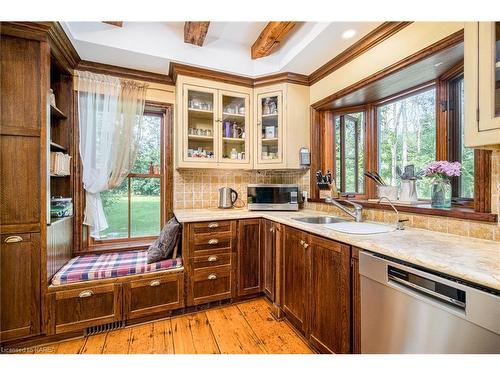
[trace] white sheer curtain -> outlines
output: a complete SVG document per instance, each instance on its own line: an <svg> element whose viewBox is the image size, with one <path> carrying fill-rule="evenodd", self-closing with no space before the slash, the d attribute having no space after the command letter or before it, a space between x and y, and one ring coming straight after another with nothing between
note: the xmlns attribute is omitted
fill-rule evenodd
<svg viewBox="0 0 500 375"><path fill-rule="evenodd" d="M104 191L120 185L133 166L136 157L145 102L147 86L133 81L128 81L113 77L86 72L77 71L78 81L77 85L80 140L80 151L83 167L83 182L86 193L86 202L84 224L89 225L91 237L99 238L99 233L108 227L100 195Z"/></svg>

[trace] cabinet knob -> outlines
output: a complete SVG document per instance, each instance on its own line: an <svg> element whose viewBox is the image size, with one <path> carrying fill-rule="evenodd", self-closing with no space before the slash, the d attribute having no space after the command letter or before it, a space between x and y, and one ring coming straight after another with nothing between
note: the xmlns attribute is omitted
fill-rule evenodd
<svg viewBox="0 0 500 375"><path fill-rule="evenodd" d="M154 280L150 282L150 286L153 287L159 286L160 284L160 280Z"/></svg>
<svg viewBox="0 0 500 375"><path fill-rule="evenodd" d="M306 249L309 247L309 244L305 242L304 242L303 246L305 250Z"/></svg>
<svg viewBox="0 0 500 375"><path fill-rule="evenodd" d="M208 224L208 228L215 228L219 227L219 224L215 222L210 223Z"/></svg>
<svg viewBox="0 0 500 375"><path fill-rule="evenodd" d="M213 280L217 279L217 275L215 274L211 274L208 276L208 280Z"/></svg>
<svg viewBox="0 0 500 375"><path fill-rule="evenodd" d="M86 298L90 297L95 293L91 290L84 290L86 291L82 291L79 295L79 298Z"/></svg>
<svg viewBox="0 0 500 375"><path fill-rule="evenodd" d="M209 262L214 262L218 260L217 256L209 256L208 259Z"/></svg>
<svg viewBox="0 0 500 375"><path fill-rule="evenodd" d="M303 246L304 246L305 242L304 240L300 240L300 245Z"/></svg>
<svg viewBox="0 0 500 375"><path fill-rule="evenodd" d="M219 242L218 239L210 239L208 242L209 245L219 244L217 243Z"/></svg>
<svg viewBox="0 0 500 375"><path fill-rule="evenodd" d="M270 228L270 232L273 232L274 230L274 228Z"/></svg>
<svg viewBox="0 0 500 375"><path fill-rule="evenodd" d="M6 243L13 243L22 242L23 240L24 239L20 236L9 236L3 241Z"/></svg>

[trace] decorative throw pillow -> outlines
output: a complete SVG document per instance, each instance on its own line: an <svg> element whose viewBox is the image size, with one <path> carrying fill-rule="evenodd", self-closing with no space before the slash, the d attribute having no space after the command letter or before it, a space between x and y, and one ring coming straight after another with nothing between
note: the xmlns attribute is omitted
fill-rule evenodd
<svg viewBox="0 0 500 375"><path fill-rule="evenodd" d="M158 239L148 248L147 255L147 263L157 262L161 260L168 259L172 254L174 249L177 244L180 232L180 225L174 216L164 227L161 231Z"/></svg>

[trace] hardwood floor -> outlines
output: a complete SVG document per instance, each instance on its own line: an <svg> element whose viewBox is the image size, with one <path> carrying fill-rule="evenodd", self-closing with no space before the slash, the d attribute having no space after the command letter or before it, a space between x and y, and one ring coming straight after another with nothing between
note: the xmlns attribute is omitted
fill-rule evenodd
<svg viewBox="0 0 500 375"><path fill-rule="evenodd" d="M268 303L263 299L256 299L237 304L177 317L165 319L92 336L55 343L33 350L36 353L77 354L239 354L308 354L313 353L309 347L285 321L276 321L271 314L271 309Z"/></svg>

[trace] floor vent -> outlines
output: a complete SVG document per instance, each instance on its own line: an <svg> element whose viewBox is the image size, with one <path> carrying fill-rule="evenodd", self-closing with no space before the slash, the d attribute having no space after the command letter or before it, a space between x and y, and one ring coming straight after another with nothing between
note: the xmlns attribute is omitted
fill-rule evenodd
<svg viewBox="0 0 500 375"><path fill-rule="evenodd" d="M98 334L114 330L121 328L125 325L123 321L116 321L114 322L108 323L100 325L89 327L85 329L85 334L83 335L88 336Z"/></svg>

